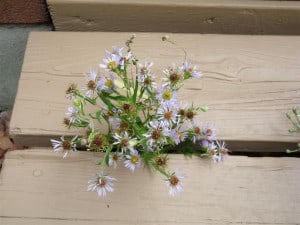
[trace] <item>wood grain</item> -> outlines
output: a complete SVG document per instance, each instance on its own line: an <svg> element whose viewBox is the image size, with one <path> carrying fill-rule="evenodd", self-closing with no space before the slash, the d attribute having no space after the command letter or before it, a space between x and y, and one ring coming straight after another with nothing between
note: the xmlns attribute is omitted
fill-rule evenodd
<svg viewBox="0 0 300 225"><path fill-rule="evenodd" d="M184 46L188 53L188 59L204 73L204 78L186 83L180 94L182 100L192 101L197 105L207 105L210 110L206 113L200 114L200 121L211 121L217 128L220 139L236 141L293 142L299 141L299 136L287 133L291 123L285 118L285 113L295 106L300 104L299 85L300 75L300 38L295 36L254 36L220 35L172 34L171 37L177 42L178 46L174 46L160 41L163 34L138 33L134 47L134 51L141 61L153 61L155 66L153 70L158 80L162 75L161 70L173 63L181 64L184 56L180 46ZM111 46L121 46L131 34L125 33L105 33L37 32L31 33L28 43L11 121L10 132L18 142L24 145L44 146L50 144L48 138L81 133L77 130L68 131L62 123L67 108L70 103L65 97L65 91L68 85L75 82L80 86L84 84L85 78L83 74L91 68L97 68L103 57L105 49L111 50Z"/></svg>
<svg viewBox="0 0 300 225"><path fill-rule="evenodd" d="M109 173L118 179L115 191L105 198L98 198L95 192L86 192L87 181L99 169L95 164L102 155L85 152L75 152L64 160L58 155L46 149L34 149L36 150L14 151L8 153L0 176L0 224L65 224L103 224L107 225L130 224L250 224L274 224L295 225L300 223L300 196L299 192L300 184L298 177L300 170L299 158L253 158L233 156L220 164L215 164L210 161L197 158L187 160L181 155L170 155L170 168L179 167L181 172L186 175L184 190L179 196L172 198L168 196L166 186L163 178L144 169L137 170L134 174L122 168L122 165Z"/></svg>
<svg viewBox="0 0 300 225"><path fill-rule="evenodd" d="M91 1L81 0L48 0L49 8L55 28L59 31L98 31L131 32L159 32L192 33L251 34L300 34L300 3L296 1L265 1L245 0L241 1L235 0L220 1L214 0L191 0L185 1L175 0L115 0L111 1L103 0L95 0Z"/></svg>

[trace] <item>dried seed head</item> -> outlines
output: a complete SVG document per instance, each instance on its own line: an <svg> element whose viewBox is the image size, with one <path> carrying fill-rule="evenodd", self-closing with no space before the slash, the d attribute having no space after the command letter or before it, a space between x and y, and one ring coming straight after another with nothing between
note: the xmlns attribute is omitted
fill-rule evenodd
<svg viewBox="0 0 300 225"><path fill-rule="evenodd" d="M172 175L169 180L171 185L174 186L178 185L178 184L180 181L178 177L174 175Z"/></svg>
<svg viewBox="0 0 300 225"><path fill-rule="evenodd" d="M159 157L155 158L155 163L159 166L166 166L168 159L169 158L165 155L161 155L163 156L157 156Z"/></svg>
<svg viewBox="0 0 300 225"><path fill-rule="evenodd" d="M70 150L71 148L71 142L69 140L65 140L62 142L62 146L64 150Z"/></svg>
<svg viewBox="0 0 300 225"><path fill-rule="evenodd" d="M195 117L196 113L191 110L187 110L189 111L186 111L186 117L191 120Z"/></svg>
<svg viewBox="0 0 300 225"><path fill-rule="evenodd" d="M95 90L96 86L96 84L93 80L89 80L87 84L87 87L91 90Z"/></svg>
<svg viewBox="0 0 300 225"><path fill-rule="evenodd" d="M66 93L67 94L71 94L76 93L74 92L78 89L77 88L76 84L72 84L67 88Z"/></svg>
<svg viewBox="0 0 300 225"><path fill-rule="evenodd" d="M152 136L151 134L152 139L157 140L159 140L161 136L161 131L158 129L154 130L153 129Z"/></svg>
<svg viewBox="0 0 300 225"><path fill-rule="evenodd" d="M102 177L100 178L99 179L98 183L100 187L102 187L106 185L106 179Z"/></svg>

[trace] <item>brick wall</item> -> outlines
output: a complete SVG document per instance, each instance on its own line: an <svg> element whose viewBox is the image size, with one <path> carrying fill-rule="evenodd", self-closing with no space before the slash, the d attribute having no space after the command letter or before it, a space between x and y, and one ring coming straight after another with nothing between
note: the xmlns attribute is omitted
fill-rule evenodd
<svg viewBox="0 0 300 225"><path fill-rule="evenodd" d="M50 17L48 13L46 2L45 0L1 0L0 3L0 24L20 24L41 23L50 22Z"/></svg>

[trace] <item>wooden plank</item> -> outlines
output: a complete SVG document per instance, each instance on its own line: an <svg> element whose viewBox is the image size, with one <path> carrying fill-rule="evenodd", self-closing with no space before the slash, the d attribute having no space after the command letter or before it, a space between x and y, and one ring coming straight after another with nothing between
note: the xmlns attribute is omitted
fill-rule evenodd
<svg viewBox="0 0 300 225"><path fill-rule="evenodd" d="M103 0L95 0L91 1L81 0L48 0L49 8L55 28L59 31L90 31L157 32L193 33L254 34L300 34L300 2L294 1L262 1L248 0L244 1L234 0L225 1L209 0L190 0L186 1L176 0L115 0L111 1Z"/></svg>
<svg viewBox="0 0 300 225"><path fill-rule="evenodd" d="M206 105L210 108L209 112L200 114L201 121L210 121L216 125L220 138L230 141L267 142L299 142L299 136L287 133L291 123L285 118L285 113L295 106L300 104L299 88L300 76L300 52L300 37L292 36L256 36L173 34L172 37L180 46L184 46L188 52L188 59L204 72L204 78L186 83L180 95L183 100L193 101L198 105ZM102 59L105 49L110 49L112 45L123 46L124 41L131 35L127 33L107 33L38 32L31 33L28 43L11 121L10 133L20 144L40 146L50 145L49 139L63 135L78 134L78 130L69 131L61 122L70 103L65 97L65 91L67 86L72 83L84 84L86 78L82 75L91 68L97 68ZM158 78L162 70L173 62L180 64L183 59L183 54L180 47L175 47L160 41L161 34L138 33L134 47L134 51L141 61L150 60L154 62L154 72Z"/></svg>
<svg viewBox="0 0 300 225"><path fill-rule="evenodd" d="M152 174L145 169L139 169L133 174L121 166L110 172L117 180L115 192L104 198L98 198L95 192L86 192L87 180L99 169L95 164L102 155L86 152L76 152L65 160L47 149L34 149L36 150L14 151L8 153L0 176L0 220L5 224L18 224L21 220L25 224L107 224L205 224L276 224L295 225L300 223L300 196L299 192L300 184L298 177L300 170L299 158L253 158L233 156L219 165L207 160L197 158L186 159L181 155L170 155L170 168L178 167L186 176L184 183L184 191L178 196L174 198L167 195L167 188L162 177L157 174Z"/></svg>

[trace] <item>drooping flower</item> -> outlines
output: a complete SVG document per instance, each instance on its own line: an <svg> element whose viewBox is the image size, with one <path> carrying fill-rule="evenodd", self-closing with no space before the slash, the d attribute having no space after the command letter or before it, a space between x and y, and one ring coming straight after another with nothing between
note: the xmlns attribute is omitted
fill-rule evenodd
<svg viewBox="0 0 300 225"><path fill-rule="evenodd" d="M226 147L226 145L224 141L216 141L216 145L212 146L210 150L212 157L213 161L216 163L221 161L225 159L228 155L229 150Z"/></svg>
<svg viewBox="0 0 300 225"><path fill-rule="evenodd" d="M180 193L183 189L183 185L182 181L184 178L184 176L179 175L175 173L171 174L169 178L168 178L166 183L169 188L169 194L173 197Z"/></svg>
<svg viewBox="0 0 300 225"><path fill-rule="evenodd" d="M185 77L186 79L191 77L195 78L199 78L203 76L201 72L196 70L196 66L192 66L190 62L186 61L185 61L182 67L182 69L185 73Z"/></svg>
<svg viewBox="0 0 300 225"><path fill-rule="evenodd" d="M78 92L77 85L75 84L71 84L66 91L66 98L70 100L74 100L74 99L76 96L77 90Z"/></svg>
<svg viewBox="0 0 300 225"><path fill-rule="evenodd" d="M63 135L60 139L60 141L58 140L52 139L50 140L52 144L53 150L54 152L58 152L62 151L64 154L63 153L63 158L67 158L66 157L70 151L76 151L76 142L77 136L73 137L71 140L63 138L65 137Z"/></svg>
<svg viewBox="0 0 300 225"><path fill-rule="evenodd" d="M108 165L114 168L117 168L118 163L123 156L122 153L116 152L114 152L110 154L109 159Z"/></svg>
<svg viewBox="0 0 300 225"><path fill-rule="evenodd" d="M87 190L88 191L96 191L99 197L103 196L103 197L107 195L108 192L113 192L114 190L113 185L114 187L113 181L116 181L116 179L110 176L106 175L102 172L97 174L87 183L89 184Z"/></svg>
<svg viewBox="0 0 300 225"><path fill-rule="evenodd" d="M133 149L133 150L130 151L130 154L126 154L125 156L126 160L124 162L124 166L129 169L130 169L133 173L135 169L141 166L142 162L139 154L138 151Z"/></svg>
<svg viewBox="0 0 300 225"><path fill-rule="evenodd" d="M67 111L66 115L69 116L69 124L72 124L78 121L80 121L79 112L80 111L76 108L72 106L68 107L68 113Z"/></svg>

